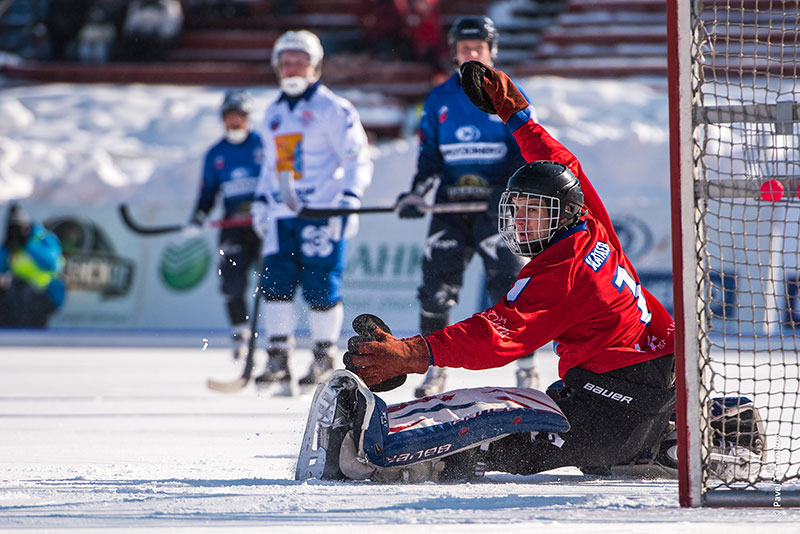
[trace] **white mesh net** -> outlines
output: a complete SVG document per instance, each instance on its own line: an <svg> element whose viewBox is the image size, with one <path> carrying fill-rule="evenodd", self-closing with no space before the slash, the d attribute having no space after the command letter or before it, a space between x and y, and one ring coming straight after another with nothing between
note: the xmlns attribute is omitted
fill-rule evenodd
<svg viewBox="0 0 800 534"><path fill-rule="evenodd" d="M704 490L756 489L774 493L776 485L800 485L800 194L800 117L797 79L800 18L800 2L760 0L692 1L692 87L696 252L697 272L697 318L699 326L700 378L700 425L704 435L702 459ZM745 397L753 401L762 418L766 443L753 455L753 444L746 439L753 426L744 411L730 410L724 421L725 432L715 431L713 423L719 426L719 409L715 413L713 398Z"/></svg>

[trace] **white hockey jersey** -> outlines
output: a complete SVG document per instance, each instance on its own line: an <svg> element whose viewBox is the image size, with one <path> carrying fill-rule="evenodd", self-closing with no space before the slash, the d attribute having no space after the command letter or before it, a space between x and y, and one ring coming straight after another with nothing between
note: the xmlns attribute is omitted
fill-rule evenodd
<svg viewBox="0 0 800 534"><path fill-rule="evenodd" d="M372 177L373 165L368 152L368 141L357 111L349 101L336 95L324 85L317 83L301 97L291 110L287 98L284 94L267 108L260 132L264 143L264 162L255 197L268 199L271 219L296 216L281 200L278 172L292 170L296 192L303 204L309 207L336 207L346 192L361 198Z"/></svg>

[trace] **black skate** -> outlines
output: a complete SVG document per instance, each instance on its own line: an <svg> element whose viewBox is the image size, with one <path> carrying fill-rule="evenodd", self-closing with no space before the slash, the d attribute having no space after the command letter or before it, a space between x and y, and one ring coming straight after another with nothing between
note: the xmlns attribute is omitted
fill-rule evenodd
<svg viewBox="0 0 800 534"><path fill-rule="evenodd" d="M271 349L268 351L269 357L267 364L267 368L262 374L255 378L255 384L261 390L271 393L276 396L292 396L294 392L292 386L292 379L290 371L288 367L288 351L285 349Z"/></svg>
<svg viewBox="0 0 800 534"><path fill-rule="evenodd" d="M313 360L306 376L302 377L299 381L299 385L304 393L318 384L325 382L330 378L333 372L334 362L330 354L333 343L324 342L317 342L313 350Z"/></svg>
<svg viewBox="0 0 800 534"><path fill-rule="evenodd" d="M446 380L446 372L445 368L442 368L431 366L426 373L424 381L420 386L415 389L415 398L421 398L439 394L445 392Z"/></svg>
<svg viewBox="0 0 800 534"><path fill-rule="evenodd" d="M748 397L723 397L712 399L710 419L709 423L712 429L712 443L708 455L708 470L711 476L727 483L736 482L755 482L762 474L762 470L770 468L766 463L766 435L763 421L757 408Z"/></svg>

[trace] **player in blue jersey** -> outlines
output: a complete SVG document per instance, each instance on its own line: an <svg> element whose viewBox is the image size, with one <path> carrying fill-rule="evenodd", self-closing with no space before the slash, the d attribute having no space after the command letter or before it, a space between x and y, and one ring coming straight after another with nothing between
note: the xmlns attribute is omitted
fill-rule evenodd
<svg viewBox="0 0 800 534"><path fill-rule="evenodd" d="M492 207L488 213L468 214L434 214L431 219L422 266L423 280L418 292L421 307L420 330L424 337L450 324L450 310L457 302L466 266L476 252L481 256L486 274L486 289L493 303L498 301L510 288L526 261L509 251L498 232L496 207L500 192L504 189L507 177L525 163L511 133L497 116L484 114L472 104L461 89L459 66L468 60L476 60L491 66L497 54L498 33L491 19L481 16L465 16L456 20L447 36L457 71L447 81L433 89L426 99L419 127L420 142L417 169L410 191L398 197L399 217L416 218L425 215L419 208L425 195L437 179L440 183L435 198L436 203L489 200ZM446 375L443 368L431 367L424 381L415 393L418 398L444 392ZM538 379L532 355L518 360L517 385L523 387L537 387Z"/></svg>
<svg viewBox="0 0 800 534"><path fill-rule="evenodd" d="M225 94L221 109L221 116L225 130L224 137L209 149L205 156L200 193L189 225L200 226L207 217L218 197L222 198L225 219L249 216L258 177L260 175L263 155L261 136L250 129L249 114L253 111L254 103L252 97L244 90L229 90ZM219 235L221 290L226 302L228 318L233 329L233 354L236 359L246 353L251 335L247 320L248 316L248 305L245 297L248 283L248 273L260 254L260 240L250 226L223 228Z"/></svg>

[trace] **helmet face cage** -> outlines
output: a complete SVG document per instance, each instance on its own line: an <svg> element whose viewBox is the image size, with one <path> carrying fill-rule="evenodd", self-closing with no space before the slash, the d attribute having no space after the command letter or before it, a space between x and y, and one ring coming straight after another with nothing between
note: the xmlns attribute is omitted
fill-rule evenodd
<svg viewBox="0 0 800 534"><path fill-rule="evenodd" d="M498 231L511 251L518 255L526 257L533 257L541 253L554 237L560 227L559 222L561 218L561 203L559 198L535 193L507 190L502 194L499 204Z"/></svg>

